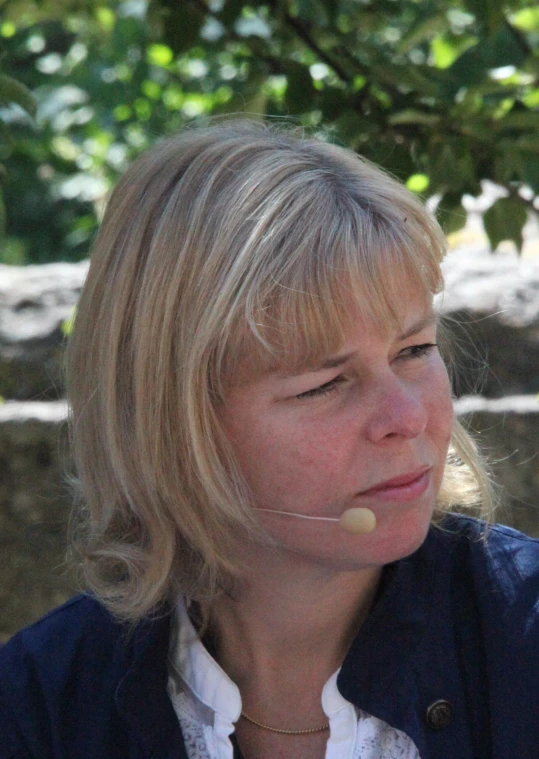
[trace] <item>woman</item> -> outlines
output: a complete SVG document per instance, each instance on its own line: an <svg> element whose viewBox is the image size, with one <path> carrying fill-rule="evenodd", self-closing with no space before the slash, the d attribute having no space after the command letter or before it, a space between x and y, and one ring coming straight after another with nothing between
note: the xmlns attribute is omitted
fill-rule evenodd
<svg viewBox="0 0 539 759"><path fill-rule="evenodd" d="M503 527L484 530L484 522L446 512L480 500L485 514L489 509L487 481L471 440L453 418L449 382L438 348L433 296L441 289L444 240L440 229L411 194L377 168L341 148L258 124L233 122L185 132L148 152L129 169L113 194L96 244L69 351L68 371L74 453L82 492L77 539L91 595L80 596L12 639L1 654L2 756L59 759L159 757L274 759L533 757L539 744L537 712L537 598L539 555L538 542Z"/></svg>

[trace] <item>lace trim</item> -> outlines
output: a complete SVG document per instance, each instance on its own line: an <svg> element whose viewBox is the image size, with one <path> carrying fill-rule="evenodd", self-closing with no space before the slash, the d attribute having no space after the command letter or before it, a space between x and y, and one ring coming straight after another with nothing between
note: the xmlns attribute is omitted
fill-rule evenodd
<svg viewBox="0 0 539 759"><path fill-rule="evenodd" d="M359 711L356 741L354 749L353 759L420 759L417 748L409 736L375 717Z"/></svg>
<svg viewBox="0 0 539 759"><path fill-rule="evenodd" d="M198 700L194 694L180 681L174 677L169 677L168 686L169 695L180 724L186 750L189 759L215 759L217 755L217 748L215 744L213 727L214 715L212 711Z"/></svg>

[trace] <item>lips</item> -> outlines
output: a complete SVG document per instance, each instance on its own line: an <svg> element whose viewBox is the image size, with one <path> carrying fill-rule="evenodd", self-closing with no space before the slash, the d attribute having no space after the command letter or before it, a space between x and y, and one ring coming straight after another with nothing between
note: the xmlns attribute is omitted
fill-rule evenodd
<svg viewBox="0 0 539 759"><path fill-rule="evenodd" d="M428 473L431 467L425 466L404 474L379 483L368 489L357 494L360 496L367 496L379 494L389 494L393 492L396 494L419 489L425 489L428 484Z"/></svg>

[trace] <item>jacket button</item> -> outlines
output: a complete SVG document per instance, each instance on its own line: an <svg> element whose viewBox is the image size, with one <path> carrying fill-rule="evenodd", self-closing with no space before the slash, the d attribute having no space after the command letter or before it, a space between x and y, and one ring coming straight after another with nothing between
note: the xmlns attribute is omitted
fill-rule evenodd
<svg viewBox="0 0 539 759"><path fill-rule="evenodd" d="M434 730L440 730L448 726L451 722L453 718L454 709L452 704L443 698L432 703L426 710L426 721L429 727Z"/></svg>

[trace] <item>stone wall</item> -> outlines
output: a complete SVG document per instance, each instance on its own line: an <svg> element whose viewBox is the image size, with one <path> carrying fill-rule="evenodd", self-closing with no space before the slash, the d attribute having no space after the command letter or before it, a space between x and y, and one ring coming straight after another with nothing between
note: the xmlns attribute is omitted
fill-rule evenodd
<svg viewBox="0 0 539 759"><path fill-rule="evenodd" d="M71 499L66 473L69 466L62 360L64 343L63 322L72 315L88 266L84 263L21 268L0 266L0 394L5 400L0 410L0 641L74 593L77 588L76 574L65 565L66 535ZM448 289L438 305L461 348L448 360L455 376L456 411L477 434L481 447L487 451L502 487L503 504L498 519L529 533L539 536L539 512L536 504L539 476L539 259L518 260L512 253L492 255L480 248L458 250L449 256L445 269Z"/></svg>
<svg viewBox="0 0 539 759"><path fill-rule="evenodd" d="M67 435L67 407L64 401L40 402L11 402L0 405L0 556L0 643L16 630L34 620L51 608L73 595L76 585L75 572L69 572L65 561L66 549L66 533L71 499L66 476L69 466Z"/></svg>

